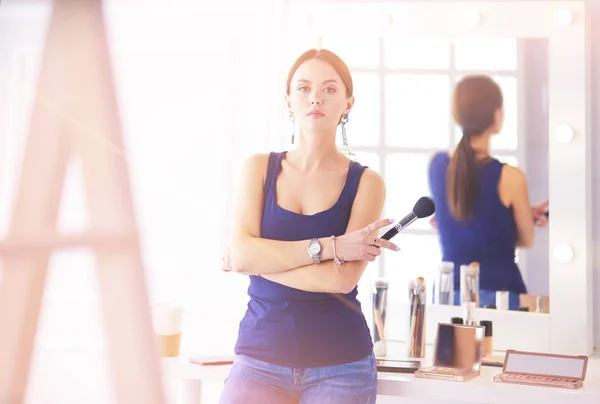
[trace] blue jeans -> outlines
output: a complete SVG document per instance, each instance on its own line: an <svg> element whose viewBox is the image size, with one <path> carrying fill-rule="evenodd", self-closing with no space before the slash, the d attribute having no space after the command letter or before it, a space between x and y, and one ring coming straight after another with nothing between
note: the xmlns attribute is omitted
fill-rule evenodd
<svg viewBox="0 0 600 404"><path fill-rule="evenodd" d="M377 372L374 354L372 353L364 359L351 363L333 366L310 368L293 368L280 366L260 361L244 355L236 355L229 375L225 382L224 388L219 404L286 404L290 403L301 404L319 404L326 403L337 404L375 404L377 391Z"/></svg>

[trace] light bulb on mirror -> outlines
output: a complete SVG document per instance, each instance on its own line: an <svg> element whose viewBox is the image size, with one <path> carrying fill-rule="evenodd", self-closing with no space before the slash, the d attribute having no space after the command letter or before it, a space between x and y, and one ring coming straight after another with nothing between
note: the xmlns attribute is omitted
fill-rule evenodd
<svg viewBox="0 0 600 404"><path fill-rule="evenodd" d="M388 16L388 27L394 27L395 25L395 17L393 13L390 13Z"/></svg>
<svg viewBox="0 0 600 404"><path fill-rule="evenodd" d="M572 11L566 8L558 8L555 12L555 20L558 25L563 26L567 26L571 24L573 20L574 16Z"/></svg>
<svg viewBox="0 0 600 404"><path fill-rule="evenodd" d="M475 28L480 25L482 17L480 13L478 11L474 10L468 10L463 16L463 21L467 28L471 29Z"/></svg>
<svg viewBox="0 0 600 404"><path fill-rule="evenodd" d="M563 124L559 125L555 128L555 136L557 141L564 144L571 142L574 136L574 132L572 128L570 126Z"/></svg>
<svg viewBox="0 0 600 404"><path fill-rule="evenodd" d="M554 252L554 258L557 262L565 264L570 262L572 260L573 256L573 251L571 247L569 245L565 244L560 244L555 247Z"/></svg>

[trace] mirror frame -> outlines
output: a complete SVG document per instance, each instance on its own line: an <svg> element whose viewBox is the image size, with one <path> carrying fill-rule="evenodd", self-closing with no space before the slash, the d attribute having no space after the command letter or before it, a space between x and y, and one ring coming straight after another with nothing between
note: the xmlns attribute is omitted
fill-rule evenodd
<svg viewBox="0 0 600 404"><path fill-rule="evenodd" d="M552 214L549 224L549 290L551 309L549 314L517 313L495 311L484 313L488 318L518 331L519 336L510 336L506 330L495 339L495 345L502 349L524 349L576 355L593 353L592 249L591 173L590 46L591 39L589 18L584 1L490 2L382 2L374 3L326 1L310 2L291 0L287 12L287 40L294 36L320 37L330 33L338 35L352 29L352 35L402 36L408 38L494 38L503 37L526 38L543 38L548 40L549 74L549 197ZM451 314L462 315L459 307L436 308L431 304L428 308L428 330L433 329L439 319ZM568 143L560 142L554 132L561 125L569 125L574 135ZM568 11L572 12L572 22L562 25L558 22L560 16L568 18ZM526 345L520 341L525 333L529 341ZM479 309L478 318L483 318L483 309ZM399 311L401 321L408 320ZM389 313L400 309L389 307Z"/></svg>

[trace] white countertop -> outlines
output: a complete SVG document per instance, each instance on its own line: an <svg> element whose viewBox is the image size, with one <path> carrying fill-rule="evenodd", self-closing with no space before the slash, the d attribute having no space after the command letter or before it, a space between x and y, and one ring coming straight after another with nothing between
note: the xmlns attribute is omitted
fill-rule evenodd
<svg viewBox="0 0 600 404"><path fill-rule="evenodd" d="M494 376L501 373L502 368L498 367L482 366L480 376L465 382L452 382L417 378L411 373L399 373L379 372L378 383L378 395L398 398L395 402L414 402L409 399L436 402L471 403L541 403L596 404L600 403L600 353L589 358L587 372L583 387L574 390L566 389L498 383L493 381ZM230 366L202 366L190 363L188 359L189 355L183 354L179 357L162 359L166 376L180 379L202 381L223 381L228 375ZM397 343L388 349L389 357L395 359L403 359L403 344ZM423 361L423 366L430 366L428 354ZM428 346L426 352L430 351L433 347Z"/></svg>
<svg viewBox="0 0 600 404"><path fill-rule="evenodd" d="M587 377L582 388L576 390L511 384L493 382L493 377L501 372L502 368L483 366L479 376L466 382L453 382L416 378L411 374L404 374L380 372L378 379L378 394L385 396L424 398L431 400L447 400L453 396L456 400L463 403L515 403L524 402L531 403L542 402L546 403L595 404L600 403L600 380L598 376L600 357L588 363L595 362L596 368L594 373L588 364L588 376L594 374L595 378Z"/></svg>

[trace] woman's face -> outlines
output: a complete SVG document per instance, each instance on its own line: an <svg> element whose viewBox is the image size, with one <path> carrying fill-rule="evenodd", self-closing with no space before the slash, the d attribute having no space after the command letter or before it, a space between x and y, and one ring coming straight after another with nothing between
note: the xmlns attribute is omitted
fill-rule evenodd
<svg viewBox="0 0 600 404"><path fill-rule="evenodd" d="M305 62L299 66L292 78L290 85L290 94L285 97L287 103L301 129L308 132L334 131L342 116L350 111L354 101L354 97L347 97L344 84L341 78L334 68L324 61L313 59Z"/></svg>

